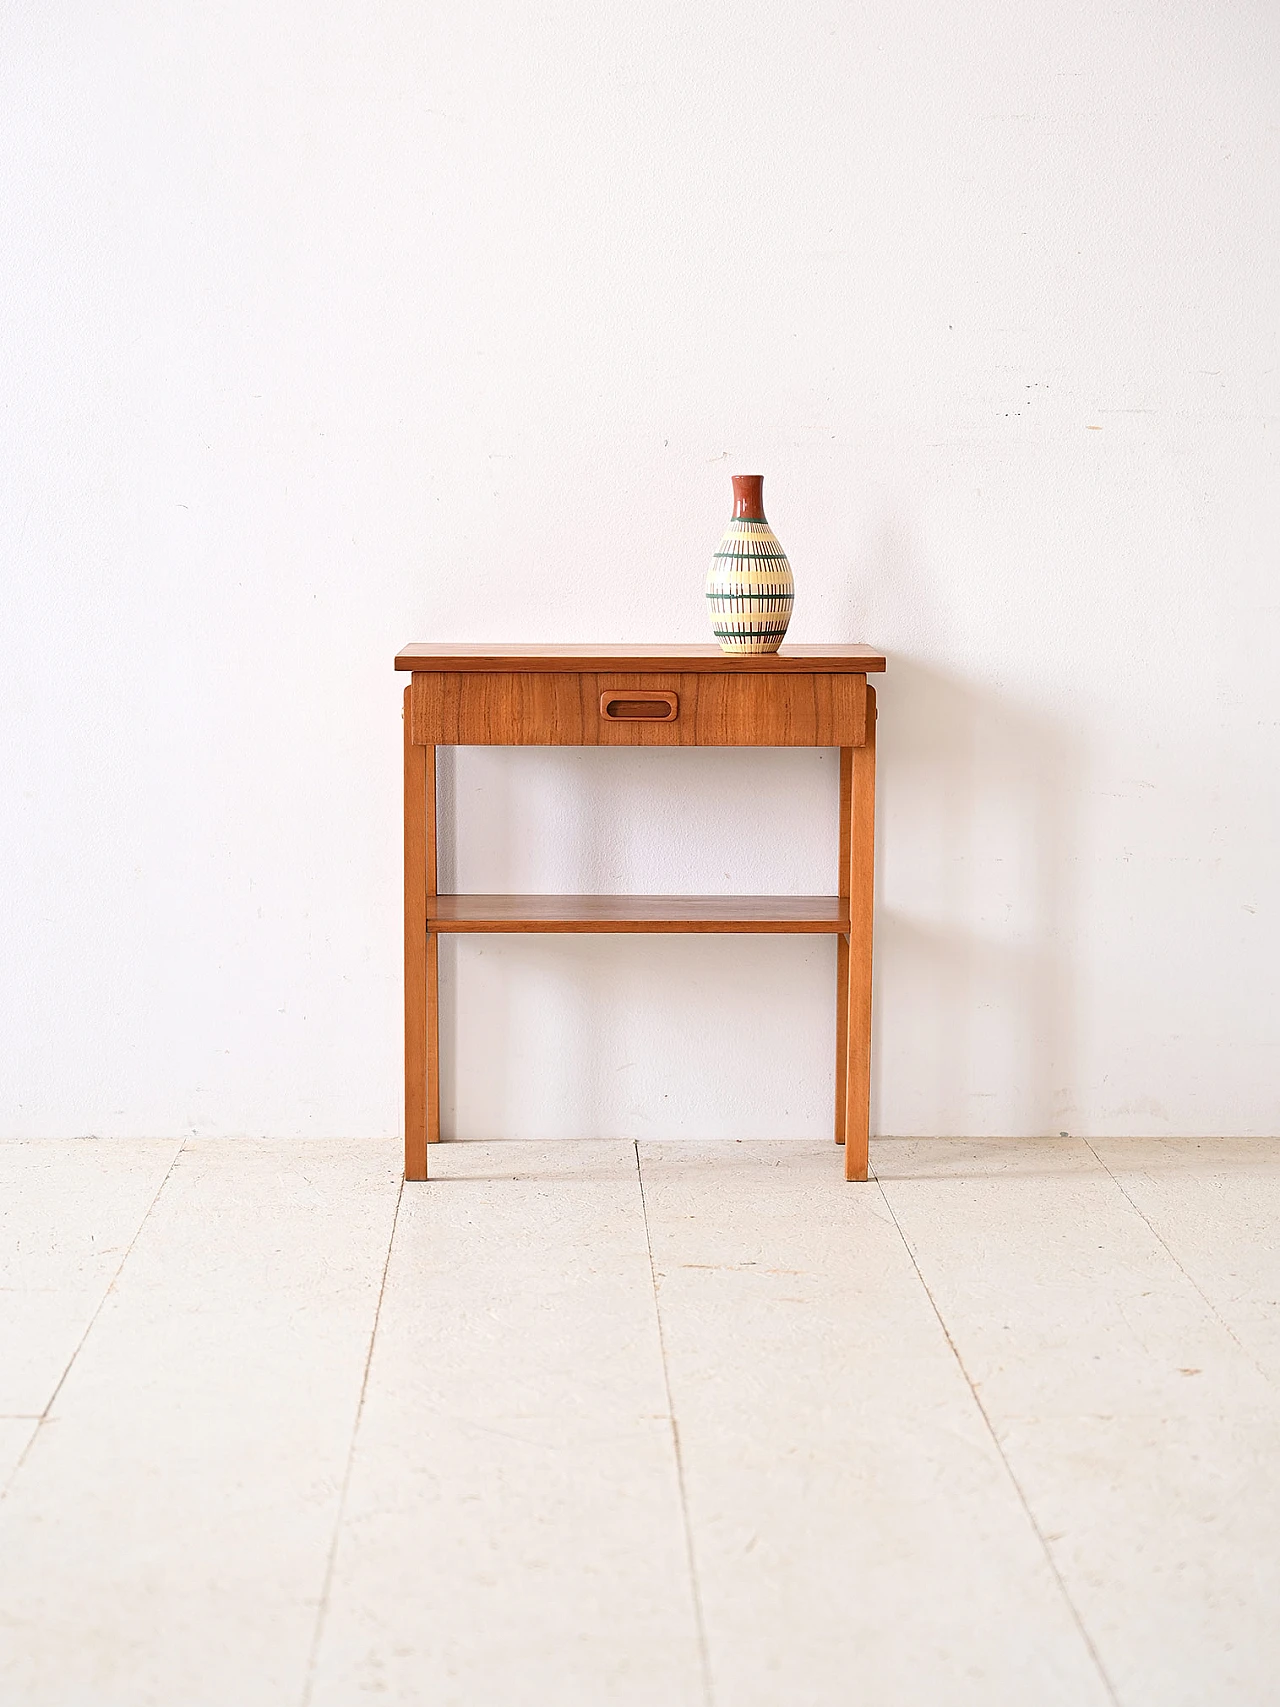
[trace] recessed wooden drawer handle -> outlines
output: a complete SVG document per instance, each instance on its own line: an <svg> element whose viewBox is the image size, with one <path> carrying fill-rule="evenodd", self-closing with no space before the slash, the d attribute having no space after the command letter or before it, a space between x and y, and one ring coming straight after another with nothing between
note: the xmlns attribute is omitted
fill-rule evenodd
<svg viewBox="0 0 1280 1707"><path fill-rule="evenodd" d="M669 691L615 690L600 694L600 709L602 717L614 721L646 720L651 721L672 721L678 717L679 703L677 694Z"/></svg>

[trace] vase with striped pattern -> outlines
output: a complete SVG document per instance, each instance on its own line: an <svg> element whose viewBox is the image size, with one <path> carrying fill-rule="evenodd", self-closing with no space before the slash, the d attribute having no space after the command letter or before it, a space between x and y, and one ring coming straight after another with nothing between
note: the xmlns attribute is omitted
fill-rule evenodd
<svg viewBox="0 0 1280 1707"><path fill-rule="evenodd" d="M794 581L786 554L765 518L762 501L762 475L733 476L734 513L716 552L706 581L706 597L714 633L724 653L739 655L777 652L787 629L794 601Z"/></svg>

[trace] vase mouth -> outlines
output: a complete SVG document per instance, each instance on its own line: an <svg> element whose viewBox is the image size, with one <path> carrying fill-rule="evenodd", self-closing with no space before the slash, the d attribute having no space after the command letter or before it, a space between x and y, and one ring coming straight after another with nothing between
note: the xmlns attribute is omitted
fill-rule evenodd
<svg viewBox="0 0 1280 1707"><path fill-rule="evenodd" d="M759 474L731 476L734 499L733 519L755 520L762 522L766 520L763 505L762 492L764 475Z"/></svg>

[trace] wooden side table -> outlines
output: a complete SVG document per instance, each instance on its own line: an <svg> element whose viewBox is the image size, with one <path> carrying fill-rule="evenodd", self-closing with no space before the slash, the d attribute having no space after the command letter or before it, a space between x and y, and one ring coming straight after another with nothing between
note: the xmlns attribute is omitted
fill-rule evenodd
<svg viewBox="0 0 1280 1707"><path fill-rule="evenodd" d="M864 646L785 646L774 656L733 656L705 647L469 646L413 644L396 655L396 669L413 672L404 696L405 1074L405 1178L426 1180L428 1145L439 1140L438 938L444 932L722 932L826 933L837 935L837 1026L835 1139L845 1146L846 1180L867 1179L871 1024L876 705L867 674L885 670L885 658ZM438 745L501 745L838 747L840 751L840 852L837 893L812 897L442 895L437 892L435 750Z"/></svg>

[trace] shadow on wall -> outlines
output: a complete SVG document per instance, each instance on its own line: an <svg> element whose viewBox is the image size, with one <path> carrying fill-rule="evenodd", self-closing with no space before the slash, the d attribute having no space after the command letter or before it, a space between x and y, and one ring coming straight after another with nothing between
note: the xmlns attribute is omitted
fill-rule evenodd
<svg viewBox="0 0 1280 1707"><path fill-rule="evenodd" d="M610 938L504 935L463 940L446 934L440 944L441 1109L443 1134L447 1139L467 1130L510 1136L538 1123L538 1109L562 1109L566 1130L607 1135L621 1130L615 1104L618 1088L602 1081L622 1048L617 1012L636 980L636 961L644 956L647 940ZM618 829L603 822L586 789L560 791L549 814L544 800L521 789L521 772L535 764L573 759L573 754L511 753L485 777L486 863L493 888L520 887L539 844L551 839L571 869L541 879L539 887L558 893L598 884ZM483 807L472 792L460 808L463 770L457 748L441 747L437 759L441 892L456 890L465 856L460 846L459 811ZM471 1001L463 996L463 959L470 960ZM529 988L537 988L536 1014L529 1013Z"/></svg>
<svg viewBox="0 0 1280 1707"><path fill-rule="evenodd" d="M964 656L964 642L946 628L954 597L899 512L887 511L850 556L848 591L836 618L840 631L887 645L890 669L879 681L876 1026L872 1130L897 1135L1019 1135L1071 1133L1079 1120L1077 951L1081 822L1088 754L1076 728L1037 707L1027 706L989 677L983 681L935 661ZM899 649L892 641L909 623L909 643Z"/></svg>
<svg viewBox="0 0 1280 1707"><path fill-rule="evenodd" d="M825 936L512 936L441 940L442 1127L449 1136L816 1137L832 1130L835 943ZM657 893L808 893L835 889L838 764L834 751L530 749L520 754L440 751L441 888Z"/></svg>
<svg viewBox="0 0 1280 1707"><path fill-rule="evenodd" d="M462 1107L480 1102L485 1131L509 1135L523 1124L517 1105L525 1098L568 1111L601 1136L617 1129L607 1116L608 1094L600 1082L600 1063L617 1055L616 1005L628 982L626 956L617 954L611 938L502 935L467 940L445 934L440 942L441 1135L449 1139L469 1124ZM569 855L575 871L541 886L553 892L578 888L599 874L605 830L579 790L559 799L554 823L542 821L539 800L522 799L514 763L508 762L486 778L490 818L489 861L504 874L493 886L503 890L516 881L529 844L550 834ZM448 893L460 887L460 766L458 748L440 747L437 754L439 892ZM540 1015L555 1040L549 1047L532 1046L537 1058L537 1073L521 1084L520 1061L512 1046L529 1025L513 986L520 977L541 987ZM483 978L483 1031L473 1025L464 1053L460 1034L462 956L500 959L502 975ZM481 1096L463 1094L464 1062L489 1080ZM527 752L506 755L517 764L531 755Z"/></svg>
<svg viewBox="0 0 1280 1707"><path fill-rule="evenodd" d="M879 814L876 1019L877 1043L872 1130L900 1135L1023 1135L1071 1132L1076 1116L1078 1016L1074 960L1078 903L1078 818L1086 756L1070 728L1019 705L1000 689L894 654L882 693L879 732Z"/></svg>
<svg viewBox="0 0 1280 1707"><path fill-rule="evenodd" d="M1075 973L1081 808L1087 755L1075 731L995 686L919 660L890 646L890 670L880 682L876 991L872 1130L900 1136L1017 1136L1078 1131L1078 998ZM578 939L505 939L468 949L469 955L501 955L507 978L471 973L477 1008L467 1032L468 1074L496 1075L479 1100L493 1111L484 1124L519 1122L526 1099L573 1111L584 1131L662 1135L664 1113L692 1101L708 1111L703 1134L821 1136L832 1092L834 973L821 970L829 944L775 938L773 951L669 939ZM567 865L549 887L641 888L613 864L626 840L586 787L563 789L554 826L510 809L515 772L507 768L488 778L502 848L491 849L498 866L519 865L522 838L555 839ZM663 1024L702 1030L709 1015L737 1006L747 1021L743 1037L725 1036L714 1053L743 1052L665 1079L660 1058L673 1044ZM458 944L442 943L442 1054L445 1130L459 1127ZM440 750L441 889L456 886L455 826L459 809L457 754ZM508 1048L531 1024L532 1081L512 1080ZM627 823L640 814L626 795L625 767L609 767L621 792L611 798ZM772 1029L778 1032L772 1072L751 1044ZM835 753L821 769L835 829ZM511 982L538 992L532 1021ZM779 1090L776 1060L788 1062L789 1085ZM846 624L845 633L872 629L874 616ZM698 797L688 787L671 791L677 805ZM946 646L926 635L918 643L940 653ZM759 768L763 754L743 753L743 764ZM829 887L823 875L805 889Z"/></svg>

